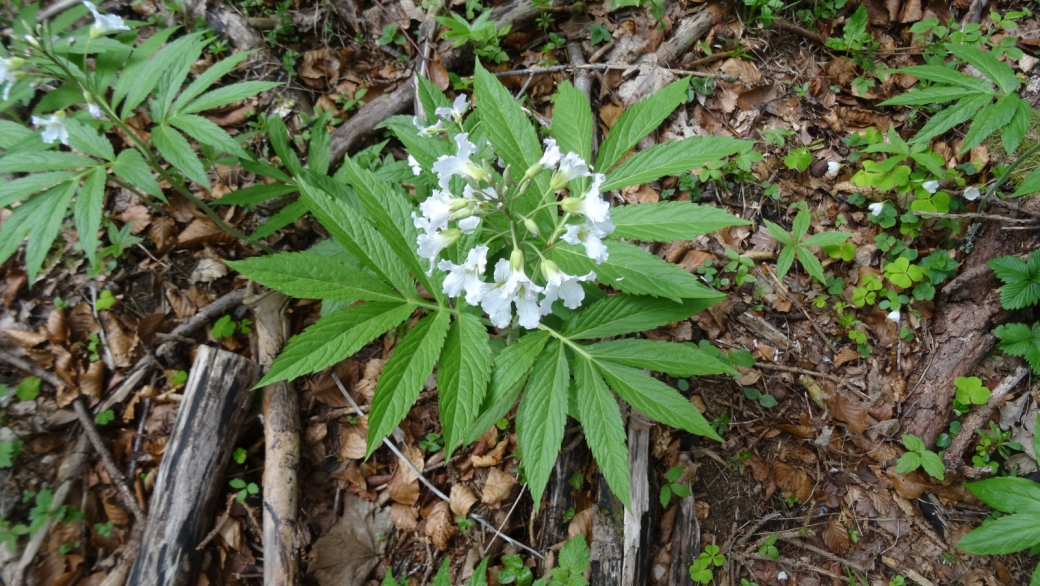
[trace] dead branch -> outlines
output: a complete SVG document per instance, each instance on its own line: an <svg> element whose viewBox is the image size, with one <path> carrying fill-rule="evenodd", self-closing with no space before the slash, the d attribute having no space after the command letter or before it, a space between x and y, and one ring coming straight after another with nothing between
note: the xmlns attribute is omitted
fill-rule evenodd
<svg viewBox="0 0 1040 586"><path fill-rule="evenodd" d="M100 457L107 473L117 488L117 492L123 504L133 515L137 523L145 523L146 517L128 487L126 479L115 463L111 454L105 446L84 403L83 397L79 397L73 403L76 414L85 434Z"/></svg>
<svg viewBox="0 0 1040 586"><path fill-rule="evenodd" d="M953 439L942 459L948 471L956 471L964 468L963 457L968 445L975 437L975 432L987 422L996 408L998 408L1010 391L1027 376L1030 370L1028 366L1020 366L1004 378L1001 382L992 392L986 404L972 411L962 424L961 429Z"/></svg>

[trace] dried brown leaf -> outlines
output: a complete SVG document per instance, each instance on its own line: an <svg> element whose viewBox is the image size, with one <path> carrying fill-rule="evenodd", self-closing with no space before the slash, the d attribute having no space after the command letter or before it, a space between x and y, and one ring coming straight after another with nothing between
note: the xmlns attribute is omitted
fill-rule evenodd
<svg viewBox="0 0 1040 586"><path fill-rule="evenodd" d="M138 234L148 227L152 220L148 208L142 205L131 205L121 214L120 219L125 223L131 223L131 234Z"/></svg>
<svg viewBox="0 0 1040 586"><path fill-rule="evenodd" d="M490 468L482 494L482 500L484 504L490 507L496 507L509 495L516 484L516 479L510 474L504 472L496 468Z"/></svg>
<svg viewBox="0 0 1040 586"><path fill-rule="evenodd" d="M825 544L830 551L837 554L844 554L849 550L850 544L849 531L838 522L832 521L827 526L822 532L822 537Z"/></svg>
<svg viewBox="0 0 1040 586"><path fill-rule="evenodd" d="M64 310L52 310L48 316L46 327L48 337L51 342L57 344L61 344L68 341L69 331Z"/></svg>
<svg viewBox="0 0 1040 586"><path fill-rule="evenodd" d="M473 504L477 503L477 499L468 486L458 483L452 486L450 493L450 505L453 513L459 516L465 517L468 513Z"/></svg>
<svg viewBox="0 0 1040 586"><path fill-rule="evenodd" d="M870 427L867 410L866 406L841 394L836 394L828 403L832 415L835 419L845 422L853 433L862 434Z"/></svg>
<svg viewBox="0 0 1040 586"><path fill-rule="evenodd" d="M482 455L475 455L471 456L471 460L475 468L485 468L495 466L501 463L508 441L503 440L498 442L492 450Z"/></svg>
<svg viewBox="0 0 1040 586"><path fill-rule="evenodd" d="M775 462L772 467L772 472L777 484L786 499L793 495L802 503L806 503L812 494L813 484L808 474L801 469L779 462Z"/></svg>
<svg viewBox="0 0 1040 586"><path fill-rule="evenodd" d="M99 361L91 362L86 372L81 375L78 380L79 393L89 398L89 403L92 407L99 401L103 393L105 368L103 361ZM62 402L59 397L58 405L61 407L68 405L72 401Z"/></svg>
<svg viewBox="0 0 1040 586"><path fill-rule="evenodd" d="M344 512L329 532L316 540L311 550L311 559L307 569L320 586L363 586L368 575L381 559L387 543L384 538L394 527L389 512L370 502L365 501L349 493L344 500Z"/></svg>
<svg viewBox="0 0 1040 586"><path fill-rule="evenodd" d="M417 477L408 466L403 463L399 462L388 484L389 495L395 502L407 505L413 505L418 501L419 491L419 482ZM424 459L421 450L413 446L406 446L401 450L403 455L421 472L424 466Z"/></svg>
<svg viewBox="0 0 1040 586"><path fill-rule="evenodd" d="M394 525L398 530L410 532L417 528L419 511L416 508L398 503L392 503L389 510L390 517Z"/></svg>
<svg viewBox="0 0 1040 586"><path fill-rule="evenodd" d="M19 344L24 348L29 349L44 343L48 340L47 336L39 333L25 330L9 328L1 330L9 338Z"/></svg>
<svg viewBox="0 0 1040 586"><path fill-rule="evenodd" d="M429 537L437 548L443 550L447 549L449 540L455 535L457 529L450 511L448 503L443 501L438 501L430 508L426 519L424 532Z"/></svg>

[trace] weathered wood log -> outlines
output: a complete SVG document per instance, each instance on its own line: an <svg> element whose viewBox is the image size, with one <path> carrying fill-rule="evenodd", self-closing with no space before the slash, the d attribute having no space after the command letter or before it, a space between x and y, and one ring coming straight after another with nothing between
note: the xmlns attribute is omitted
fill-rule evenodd
<svg viewBox="0 0 1040 586"><path fill-rule="evenodd" d="M669 571L669 586L696 586L690 575L689 570L690 563L700 555L700 534L699 523L695 514L695 499L692 495L681 499L674 520L671 544L671 559Z"/></svg>
<svg viewBox="0 0 1040 586"><path fill-rule="evenodd" d="M196 547L211 528L219 494L224 485L223 473L230 459L240 428L246 417L256 373L256 364L238 355L201 345L191 370L175 425L161 463L149 508L149 513L139 553L127 580L128 585L186 585L195 583L202 554Z"/></svg>
<svg viewBox="0 0 1040 586"><path fill-rule="evenodd" d="M598 494L592 517L592 532L590 547L590 565L591 571L590 584L620 585L623 568L623 553L624 535L623 531L624 515L624 508L622 503L608 488L604 477L600 474L598 480Z"/></svg>
<svg viewBox="0 0 1040 586"><path fill-rule="evenodd" d="M574 504L570 479L577 473L581 473L590 462L591 455L579 435L577 444L570 444L561 453L554 466L549 485L545 493L545 503L542 519L542 529L537 547L539 551L546 552L553 546L568 539L568 525L564 520L566 511L573 508ZM545 570L543 562L541 570Z"/></svg>
<svg viewBox="0 0 1040 586"><path fill-rule="evenodd" d="M297 393L290 383L284 381L263 387L263 411L265 431L265 464L263 478L264 583L268 586L297 584L300 580L297 538L298 490L297 473L300 456L300 421ZM275 291L269 291L247 302L253 309L258 335L258 359L265 371L281 350L290 333L286 310L289 298Z"/></svg>
<svg viewBox="0 0 1040 586"><path fill-rule="evenodd" d="M651 510L650 503L649 465L650 451L650 430L652 423L644 415L633 408L629 417L628 444L631 481L629 489L630 506L624 513L622 586L640 586L649 583Z"/></svg>

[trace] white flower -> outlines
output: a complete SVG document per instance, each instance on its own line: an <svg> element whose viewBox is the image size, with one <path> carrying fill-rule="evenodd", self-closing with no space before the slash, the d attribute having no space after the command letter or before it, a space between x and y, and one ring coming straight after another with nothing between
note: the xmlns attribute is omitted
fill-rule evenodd
<svg viewBox="0 0 1040 586"><path fill-rule="evenodd" d="M602 174L594 174L591 186L580 198L565 198L561 204L562 208L569 213L583 216L595 223L600 224L609 222L609 203L600 196L600 187L606 177Z"/></svg>
<svg viewBox="0 0 1040 586"><path fill-rule="evenodd" d="M411 168L412 172L414 176L418 176L422 173L422 168L418 161L411 155L409 154L407 158L408 163Z"/></svg>
<svg viewBox="0 0 1040 586"><path fill-rule="evenodd" d="M424 218L427 220L426 226L415 225L427 231L435 231L445 228L451 219L452 212L456 211L453 206L459 201L459 198L454 198L449 192L438 190L434 190L431 196L422 202L419 206Z"/></svg>
<svg viewBox="0 0 1040 586"><path fill-rule="evenodd" d="M456 98L451 108L445 107L440 107L435 110L435 115L444 119L452 118L456 123L461 124L462 118L469 106L466 94L459 94Z"/></svg>
<svg viewBox="0 0 1040 586"><path fill-rule="evenodd" d="M467 259L463 265L457 265L444 259L437 264L439 268L450 273L444 278L443 287L443 292L452 298L457 298L464 289L466 293L465 298L467 303L474 306L478 305L484 292L485 283L481 280L485 270L488 250L488 246L476 246L468 252Z"/></svg>
<svg viewBox="0 0 1040 586"><path fill-rule="evenodd" d="M887 319L896 323L898 325L901 320L901 315L899 310L895 310L887 314Z"/></svg>
<svg viewBox="0 0 1040 586"><path fill-rule="evenodd" d="M458 148L455 156L443 155L433 165L432 169L438 176L441 189L447 190L450 178L457 175L471 180L478 181L486 178L482 167L470 160L476 150L476 146L468 140L468 134L460 133L454 137Z"/></svg>
<svg viewBox="0 0 1040 586"><path fill-rule="evenodd" d="M884 208L884 202L876 202L868 205L869 210L872 215L879 216L882 212Z"/></svg>
<svg viewBox="0 0 1040 586"><path fill-rule="evenodd" d="M550 189L555 192L563 188L574 179L580 177L589 175L589 170L587 165L578 154L571 152L563 156L559 163L559 168L553 175L550 181Z"/></svg>
<svg viewBox="0 0 1040 586"><path fill-rule="evenodd" d="M554 167L560 162L562 155L560 150L555 140L551 138L547 138L544 142L546 148L541 158L538 163L540 170L542 169Z"/></svg>
<svg viewBox="0 0 1040 586"><path fill-rule="evenodd" d="M936 180L930 180L922 183L921 187L931 194L936 193L939 188L939 182Z"/></svg>
<svg viewBox="0 0 1040 586"><path fill-rule="evenodd" d="M840 164L835 161L828 161L827 172L828 174L832 174L837 172L840 168Z"/></svg>
<svg viewBox="0 0 1040 586"><path fill-rule="evenodd" d="M44 143L51 144L57 141L67 146L69 136L64 124L64 116L52 115L46 118L41 118L36 116L32 116L32 123L43 126L41 137Z"/></svg>
<svg viewBox="0 0 1040 586"><path fill-rule="evenodd" d="M472 216L459 220L458 227L463 234L470 234L474 232L481 222L481 218L478 216Z"/></svg>
<svg viewBox="0 0 1040 586"><path fill-rule="evenodd" d="M486 285L480 304L495 327L503 328L508 326L512 319L512 305L515 304L520 325L528 329L537 327L541 314L538 307L537 298L542 289L531 281L526 275L522 265L514 269L512 261L502 258L495 266L494 283Z"/></svg>
<svg viewBox="0 0 1040 586"><path fill-rule="evenodd" d="M461 230L449 228L444 230L420 234L417 239L418 247L418 254L423 258L434 259L447 247L457 241L461 234Z"/></svg>
<svg viewBox="0 0 1040 586"><path fill-rule="evenodd" d="M543 262L542 268L546 275L547 282L544 292L544 297L540 306L541 315L548 315L552 310L552 304L558 299L562 299L565 307L576 310L581 304L586 293L579 283L583 281L589 281L595 278L595 273L591 271L587 274L582 276L570 275L560 271L556 264L548 260Z"/></svg>
<svg viewBox="0 0 1040 586"><path fill-rule="evenodd" d="M963 193L964 198L969 201L973 201L979 198L981 194L979 188L972 186L965 189Z"/></svg>
<svg viewBox="0 0 1040 586"><path fill-rule="evenodd" d="M583 224L568 224L565 234L561 238L566 242L572 245L582 244L585 249L587 256L598 264L608 260L608 251L601 239L613 231L614 227L609 221L604 223L597 224L588 220Z"/></svg>
<svg viewBox="0 0 1040 586"><path fill-rule="evenodd" d="M89 114L95 119L101 119L104 117L100 107L96 104L88 102L87 107Z"/></svg>
<svg viewBox="0 0 1040 586"><path fill-rule="evenodd" d="M4 59L0 58L0 85L5 85L2 96L2 100L8 100L10 92L18 79L15 75L15 71L19 66L14 59Z"/></svg>
<svg viewBox="0 0 1040 586"><path fill-rule="evenodd" d="M784 571L780 571L777 575L777 579L783 581L785 581L789 579L788 574Z"/></svg>
<svg viewBox="0 0 1040 586"><path fill-rule="evenodd" d="M417 128L419 136L433 136L441 134L444 130L443 121L439 119L435 124L428 126L423 126L421 122L417 116L413 116L413 125Z"/></svg>
<svg viewBox="0 0 1040 586"><path fill-rule="evenodd" d="M101 36L109 32L115 31L130 30L125 24L123 19L116 15L100 13L94 4L91 2L84 0L83 3L90 11L93 14L95 21L90 30L90 37L95 38Z"/></svg>

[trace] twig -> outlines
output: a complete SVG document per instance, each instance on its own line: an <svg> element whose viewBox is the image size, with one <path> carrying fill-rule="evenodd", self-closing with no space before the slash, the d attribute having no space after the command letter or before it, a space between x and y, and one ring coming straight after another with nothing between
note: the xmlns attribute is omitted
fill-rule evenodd
<svg viewBox="0 0 1040 586"><path fill-rule="evenodd" d="M92 283L90 286L91 306L92 313L95 321L98 325L99 331L99 337L103 350L103 357L105 365L110 371L115 371L115 365L113 356L107 340L107 336L104 328L100 321L97 306L97 289Z"/></svg>
<svg viewBox="0 0 1040 586"><path fill-rule="evenodd" d="M779 29L785 31L794 33L823 47L827 47L826 40L825 38L818 34L798 26L783 18L773 20L773 24Z"/></svg>
<svg viewBox="0 0 1040 586"><path fill-rule="evenodd" d="M450 502L450 498L428 480L423 475L401 452L387 437L381 441L412 471L419 480L437 496L446 502ZM508 543L527 551L540 559L544 559L543 555L524 544L517 541L502 533L476 513L470 511L469 516ZM350 395L336 373L332 370L331 375L340 391L359 416L364 415L356 402Z"/></svg>
<svg viewBox="0 0 1040 586"><path fill-rule="evenodd" d="M492 545L496 537L500 534L501 530L505 525L519 503L524 491L527 487L527 483L524 483L521 488L520 492L512 505L506 515L492 539L487 546L482 548L483 552L482 555L486 556Z"/></svg>
<svg viewBox="0 0 1040 586"><path fill-rule="evenodd" d="M986 405L974 410L964 421L960 430L954 438L943 457L943 461L947 469L953 471L959 470L963 465L963 455L970 441L974 438L976 430L980 429L985 422L989 420L994 410L1001 404L1008 393L1013 390L1018 383L1028 375L1030 368L1025 366L1020 366L1006 376L992 392Z"/></svg>
<svg viewBox="0 0 1040 586"><path fill-rule="evenodd" d="M45 370L8 352L0 351L0 362L6 363L41 379L57 389L63 388L68 384L59 378L56 374Z"/></svg>
<svg viewBox="0 0 1040 586"><path fill-rule="evenodd" d="M572 64L564 65L558 65L541 68L532 68L495 72L491 72L495 77L530 75L540 75L561 72L574 72L584 70L627 70L632 69L633 65L610 63L599 64L598 62L592 64L576 65ZM660 68L662 70L681 75L690 75L698 77L713 77L715 74L705 72L680 69Z"/></svg>
<svg viewBox="0 0 1040 586"><path fill-rule="evenodd" d="M1024 207L999 198L991 200L992 205L1003 208L1007 210L1012 211L1035 218L1040 219L1040 212L1033 211Z"/></svg>
<svg viewBox="0 0 1040 586"><path fill-rule="evenodd" d="M97 431L90 414L84 405L82 397L76 399L73 403L77 417L87 437L100 456L106 470L116 487L124 506L133 514L136 521L143 523L146 517L127 486L126 479L115 463Z"/></svg>
<svg viewBox="0 0 1040 586"><path fill-rule="evenodd" d="M859 390L843 379L832 375L804 369L768 363L756 363L755 367L770 370L774 370L794 373L814 377L823 378L845 387L855 392L865 399L869 398Z"/></svg>
<svg viewBox="0 0 1040 586"><path fill-rule="evenodd" d="M997 215L976 213L966 213L956 214L921 211L913 211L912 213L918 216L936 218L960 220L969 218L983 220L988 220L1020 224L1033 224L1037 223L1037 219L1033 218L1029 219L1020 219Z"/></svg>
<svg viewBox="0 0 1040 586"><path fill-rule="evenodd" d="M141 448L141 444L144 436L144 430L150 406L151 398L145 398L142 404L139 421L137 429L137 433L134 439L132 449L130 461L128 468L127 478L131 479L135 477L137 458Z"/></svg>

